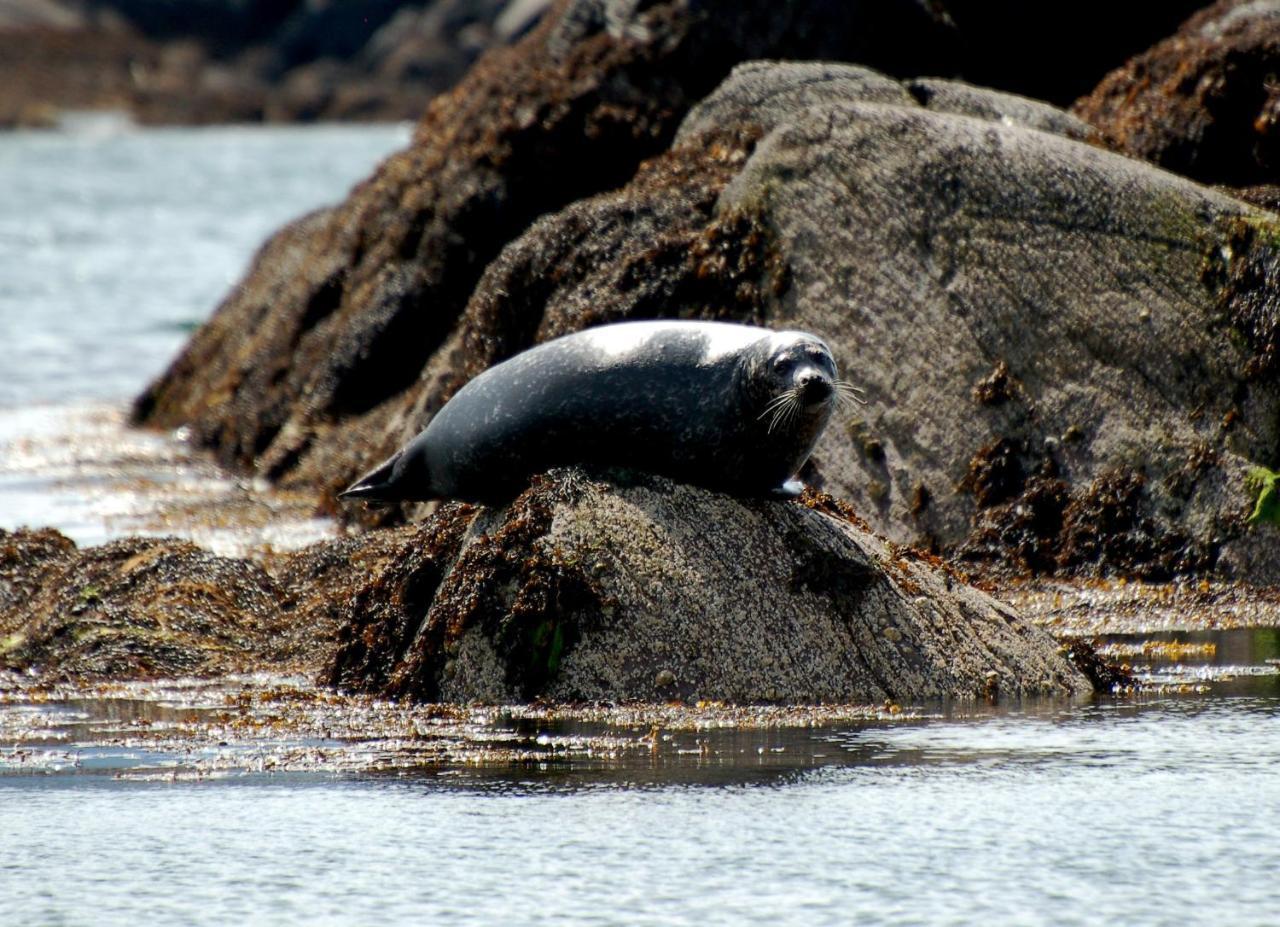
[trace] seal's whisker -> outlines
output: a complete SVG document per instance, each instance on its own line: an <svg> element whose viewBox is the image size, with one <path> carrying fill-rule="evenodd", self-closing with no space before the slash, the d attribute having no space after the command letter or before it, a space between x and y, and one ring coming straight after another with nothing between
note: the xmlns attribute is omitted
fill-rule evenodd
<svg viewBox="0 0 1280 927"><path fill-rule="evenodd" d="M767 430L770 434L781 425L785 426L794 413L799 404L798 390L794 389L785 392L769 404L774 409Z"/></svg>
<svg viewBox="0 0 1280 927"><path fill-rule="evenodd" d="M783 405L779 410L780 418L778 425L784 429L790 427L798 412L801 406L798 395L794 393L789 397L790 401Z"/></svg>
<svg viewBox="0 0 1280 927"><path fill-rule="evenodd" d="M775 397L765 406L765 408L758 417L758 421L768 415L789 399L789 392L785 392Z"/></svg>
<svg viewBox="0 0 1280 927"><path fill-rule="evenodd" d="M798 402L798 390L794 388L785 391L776 396L766 404L764 411L758 416L758 420L767 416L771 418L766 432L772 433L780 422L787 407L791 404Z"/></svg>
<svg viewBox="0 0 1280 927"><path fill-rule="evenodd" d="M845 380L836 380L834 384L837 392L838 401L843 404L855 403L863 405L869 404L865 396L865 390Z"/></svg>
<svg viewBox="0 0 1280 927"><path fill-rule="evenodd" d="M768 433L772 433L778 425L787 407L785 403L778 406L772 415L767 429Z"/></svg>
<svg viewBox="0 0 1280 927"><path fill-rule="evenodd" d="M798 397L797 397L796 401L789 405L788 410L787 420L785 424L788 428L792 425L798 417L801 407Z"/></svg>

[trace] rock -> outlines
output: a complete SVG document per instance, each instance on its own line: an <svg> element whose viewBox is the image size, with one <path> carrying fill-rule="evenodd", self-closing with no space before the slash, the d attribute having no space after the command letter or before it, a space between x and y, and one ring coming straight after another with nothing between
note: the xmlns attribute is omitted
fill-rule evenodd
<svg viewBox="0 0 1280 927"><path fill-rule="evenodd" d="M38 30L74 30L88 58L13 56L0 46L8 81L24 83L32 94L23 98L29 111L123 105L115 97L105 103L95 85L131 90L124 100L138 122L202 124L221 121L337 119L417 119L430 97L450 87L483 50L520 40L553 4L545 0L251 0L9 0L0 11L0 28L31 32L28 53L44 41ZM736 17L755 17L765 42L754 56L845 58L903 75L966 75L975 81L1063 104L1089 90L1106 71L1163 36L1197 7L1197 0L1173 0L1135 15L1118 15L1113 4L1075 4L1069 11L987 0L890 0L836 3L831 0L794 1L744 12L739 4L701 4L676 15L719 22L732 33ZM626 24L637 4L618 0L578 0L550 14L572 23ZM140 39L137 58L132 62L101 58L93 49L106 33L123 28ZM197 50L198 67L170 71L164 64L170 46ZM787 20L792 37L786 45L767 45L773 27ZM66 79L81 72L92 75L89 81ZM57 89L75 84L77 95Z"/></svg>
<svg viewBox="0 0 1280 927"><path fill-rule="evenodd" d="M641 160L666 148L682 115L743 59L789 53L881 59L911 73L934 61L949 35L938 19L910 0L871 4L838 2L782 3L760 0L714 11L672 0L646 5L582 1L558 5L520 45L487 55L457 88L432 103L409 150L390 159L340 207L305 218L276 236L261 252L251 271L168 371L137 403L137 420L167 427L186 422L197 440L215 448L225 464L254 467L270 477L338 488L407 429L425 364L445 343L486 264L536 218L581 197L625 183Z"/></svg>
<svg viewBox="0 0 1280 927"><path fill-rule="evenodd" d="M433 96L453 85L481 52L519 37L510 24L500 31L495 21L508 7L502 0L343 0L319 3L296 0L95 0L62 4L47 0L20 0L0 10L0 61L4 62L7 87L0 87L0 125L26 124L40 119L52 125L59 109L127 108L138 122L198 124L233 121L383 120L418 119ZM527 26L539 13L528 8L516 18Z"/></svg>
<svg viewBox="0 0 1280 927"><path fill-rule="evenodd" d="M0 31L11 31L36 27L62 29L83 28L87 23L83 14L68 4L52 0L8 0L0 10Z"/></svg>
<svg viewBox="0 0 1280 927"><path fill-rule="evenodd" d="M79 681L225 673L247 669L245 657L272 629L278 614L274 585L262 569L246 562L214 556L186 542L169 539L128 539L80 552L54 532L19 533L6 536L7 562L45 556L45 565L35 575L25 570L21 596L0 610L0 669L21 670L49 681Z"/></svg>
<svg viewBox="0 0 1280 927"><path fill-rule="evenodd" d="M0 57L4 78L0 83L0 128L29 127L49 128L56 124L60 110L97 108L126 109L133 89L130 70L156 61L158 53L153 44L124 28L97 26L78 16L71 18L52 15L30 22L21 18L0 23Z"/></svg>
<svg viewBox="0 0 1280 927"><path fill-rule="evenodd" d="M1201 181L1238 187L1276 184L1280 158L1280 86L1274 78L1280 65L1280 4L1267 0L1222 0L1193 16L1174 34L1107 75L1090 94L1075 105L1075 113L1101 130L1121 150Z"/></svg>
<svg viewBox="0 0 1280 927"><path fill-rule="evenodd" d="M1130 571L1153 578L1220 568L1260 582L1280 575L1269 528L1246 529L1248 467L1275 464L1277 226L1240 201L1083 142L1091 133L1078 119L1034 101L943 80L897 81L864 68L816 63L748 63L675 125L717 67L745 53L792 43L782 7L748 8L715 30L659 4L620 20L582 3L560 7L517 48L486 58L453 93L434 104L411 149L392 159L344 205L306 218L270 242L243 283L137 406L138 421L170 427L185 423L226 461L283 481L334 490L411 437L467 378L537 341L604 321L659 316L723 318L811 328L830 338L846 371L873 399L861 416L828 430L807 476L849 499L890 538L1017 569Z"/></svg>
<svg viewBox="0 0 1280 927"><path fill-rule="evenodd" d="M615 474L609 483L571 469L536 478L532 487L501 510L448 504L422 525L325 542L260 564L216 556L176 539L130 538L82 551L54 531L0 534L0 671L16 671L43 683L209 676L262 671L315 674L341 687L419 701L474 702L695 699L866 703L1043 695L1066 696L1089 687L1051 638L932 558L887 544L868 533L846 506L812 491L801 502L743 501L652 476Z"/></svg>
<svg viewBox="0 0 1280 927"><path fill-rule="evenodd" d="M139 121L154 123L240 120L289 121L418 119L433 96L453 85L475 58L487 48L505 41L495 33L493 23L505 5L499 0L435 0L429 3L380 0L376 2L304 3L280 4L274 17L255 20L256 31L234 30L228 35L199 28L200 16L194 15L181 34L187 44L196 39L203 54L196 69L185 71L159 71L143 75L132 104Z"/></svg>
<svg viewBox="0 0 1280 927"><path fill-rule="evenodd" d="M1244 527L1252 504L1243 483L1251 463L1270 463L1276 446L1276 225L1267 215L1204 187L1080 142L1082 124L1029 101L933 81L928 93L897 92L879 76L846 65L745 65L688 116L671 151L645 164L627 187L570 206L537 222L490 265L453 335L428 364L405 427L387 445L402 443L463 378L531 343L598 322L663 315L733 318L815 330L832 342L844 373L869 391L870 406L829 430L819 444L810 478L854 502L879 532L971 558L1035 570L1102 569L1161 577L1219 567L1262 582L1279 575L1280 562L1267 531Z"/></svg>
<svg viewBox="0 0 1280 927"><path fill-rule="evenodd" d="M35 595L52 571L63 568L75 549L73 542L55 530L49 529L13 532L0 529L0 614L9 614Z"/></svg>
<svg viewBox="0 0 1280 927"><path fill-rule="evenodd" d="M1250 462L1269 460L1275 446L1275 375L1262 372L1273 349L1270 329L1241 338L1254 325L1250 299L1272 305L1263 278L1275 262L1265 215L1201 187L1049 132L896 106L852 102L798 112L763 140L717 202L717 215L747 215L770 233L788 268L789 289L772 308L774 318L834 337L843 367L867 389L872 402L860 420L828 432L815 456L827 486L868 512L877 527L901 539L908 525L931 543L981 556L1030 540L1050 549L1047 563L1014 553L1020 565L1038 568L1095 563L1162 576L1210 567L1228 546L1271 545L1239 523L1248 501L1241 484ZM997 369L1007 385L996 395L979 390ZM874 480L890 488L878 502L865 492ZM1225 278L1248 275L1247 296ZM1211 270L1224 253L1235 271ZM1054 442L1075 427L1075 441Z"/></svg>
<svg viewBox="0 0 1280 927"><path fill-rule="evenodd" d="M494 510L448 505L419 528L405 555L356 594L327 682L396 697L456 702L706 699L740 702L879 702L982 697L997 685L1002 696L1063 695L1088 690L1088 684L1044 633L940 566L877 539L829 497L809 493L803 503L738 500L652 476L619 488L570 470L541 477L506 509Z"/></svg>
<svg viewBox="0 0 1280 927"><path fill-rule="evenodd" d="M216 556L188 542L172 538L129 538L82 550L55 530L0 532L0 670L18 670L42 682L168 678L265 671L314 675L332 658L341 622L352 620L346 605L356 589L404 555L403 532L384 531L362 538L337 539L274 558L269 568L248 560Z"/></svg>

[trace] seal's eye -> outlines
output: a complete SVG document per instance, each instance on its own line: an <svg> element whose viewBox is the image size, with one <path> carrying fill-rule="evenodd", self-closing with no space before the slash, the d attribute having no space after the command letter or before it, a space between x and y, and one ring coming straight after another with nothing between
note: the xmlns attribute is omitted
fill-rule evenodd
<svg viewBox="0 0 1280 927"><path fill-rule="evenodd" d="M791 357L787 355L781 355L774 360L773 365L773 369L779 373L783 373L791 369L795 365L795 360Z"/></svg>

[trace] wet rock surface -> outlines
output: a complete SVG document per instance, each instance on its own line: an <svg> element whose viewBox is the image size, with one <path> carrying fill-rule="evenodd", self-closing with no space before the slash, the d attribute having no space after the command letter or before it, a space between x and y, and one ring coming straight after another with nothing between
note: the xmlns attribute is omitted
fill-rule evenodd
<svg viewBox="0 0 1280 927"><path fill-rule="evenodd" d="M1221 0L1192 16L1175 33L1109 74L1091 93L1076 104L1075 113L1101 130L1118 149L1201 181L1242 188L1275 187L1280 160L1280 88L1274 79L1280 62L1280 6L1268 0ZM1249 196L1273 207L1274 192L1259 189Z"/></svg>
<svg viewBox="0 0 1280 927"><path fill-rule="evenodd" d="M318 543L297 552L252 558L216 555L185 540L171 537L130 537L82 550L57 531L0 531L0 670L19 672L38 682L204 677L257 672L314 674L332 656L340 625L352 619L348 603L355 590L405 555L405 529Z"/></svg>
<svg viewBox="0 0 1280 927"><path fill-rule="evenodd" d="M169 539L127 539L81 552L55 532L15 533L0 537L7 607L0 611L0 666L53 680L122 678L223 673L245 668L245 657L270 634L278 610L276 590L264 570L248 562L217 557L188 543Z"/></svg>

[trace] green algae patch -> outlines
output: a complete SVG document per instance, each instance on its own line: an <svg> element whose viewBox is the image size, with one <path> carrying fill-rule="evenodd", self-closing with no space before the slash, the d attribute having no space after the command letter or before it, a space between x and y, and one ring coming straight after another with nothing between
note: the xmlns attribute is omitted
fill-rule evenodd
<svg viewBox="0 0 1280 927"><path fill-rule="evenodd" d="M1276 488L1280 480L1280 474L1265 467L1253 467L1246 476L1246 489L1254 497L1255 503L1253 511L1247 520L1247 524L1269 523L1280 527L1280 491Z"/></svg>

